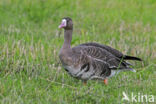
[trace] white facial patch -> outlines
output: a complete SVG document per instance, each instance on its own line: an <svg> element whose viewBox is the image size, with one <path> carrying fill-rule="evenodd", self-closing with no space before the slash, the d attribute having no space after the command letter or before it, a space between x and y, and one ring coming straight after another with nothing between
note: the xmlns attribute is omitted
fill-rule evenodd
<svg viewBox="0 0 156 104"><path fill-rule="evenodd" d="M59 24L59 28L63 28L67 26L67 20L66 19L62 19L62 21L60 25Z"/></svg>
<svg viewBox="0 0 156 104"><path fill-rule="evenodd" d="M62 21L63 26L65 27L67 25L67 21L68 20L64 19Z"/></svg>

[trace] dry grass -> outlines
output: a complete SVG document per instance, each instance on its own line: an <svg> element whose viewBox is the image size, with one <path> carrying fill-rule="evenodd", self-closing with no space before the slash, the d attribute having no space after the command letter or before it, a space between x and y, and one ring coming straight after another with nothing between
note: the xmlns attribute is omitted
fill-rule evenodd
<svg viewBox="0 0 156 104"><path fill-rule="evenodd" d="M131 102L121 101L123 91L129 94L132 92L136 93L151 94L156 96L155 85L156 87L156 63L156 31L155 8L156 2L152 0L126 0L128 1L120 0L115 1L113 0L105 1L107 0L97 1L93 0L89 1L90 0L82 1L84 0L72 1L68 0L64 1L45 0L22 0L24 1L16 0L1 0L0 3L0 66L0 103L16 104L27 103L47 104L56 103L63 104L67 103L80 104L95 104L95 103L99 104L103 103L110 104L133 103ZM86 87L81 82L69 76L62 68L59 61L58 54L63 42L63 31L57 29L62 17L65 16L72 17L74 22L74 33L72 42L72 46L75 46L81 43L88 42L97 42L111 46L121 51L126 54L137 56L143 59L143 62L132 62L132 63L137 71L136 73L128 72L124 72L110 79L108 86L104 86L103 81L89 81Z"/></svg>

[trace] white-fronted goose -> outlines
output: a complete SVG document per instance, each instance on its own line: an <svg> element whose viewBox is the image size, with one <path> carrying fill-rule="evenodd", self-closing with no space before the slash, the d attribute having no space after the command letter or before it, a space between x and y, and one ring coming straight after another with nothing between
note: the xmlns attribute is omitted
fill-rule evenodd
<svg viewBox="0 0 156 104"><path fill-rule="evenodd" d="M73 28L73 23L71 18L67 17L62 19L62 23L59 26L59 28L64 28L64 43L60 51L59 56L59 57L64 68L71 76L82 80L85 84L87 80L94 79L99 79L104 80L104 83L107 84L107 78L108 78L123 70L128 70L135 71L134 69L130 68L131 65L127 62L124 60L133 60L142 61L141 59L136 57L124 55L120 52L117 50L105 45L103 45L96 43L87 43L81 44L75 47L71 48L71 44Z"/></svg>

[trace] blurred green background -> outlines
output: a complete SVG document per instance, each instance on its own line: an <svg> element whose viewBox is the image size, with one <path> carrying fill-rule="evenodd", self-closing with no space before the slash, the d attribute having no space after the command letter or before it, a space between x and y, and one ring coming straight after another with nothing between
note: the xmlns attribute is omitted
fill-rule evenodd
<svg viewBox="0 0 156 104"><path fill-rule="evenodd" d="M136 95L139 93L156 96L156 29L156 0L75 0L77 1L69 0L0 0L0 104L7 104L61 104L119 104L123 103L130 104L133 102L122 101L122 93L123 91L130 95L133 91ZM83 86L82 82L71 77L62 69L58 57L58 53L63 43L63 30L59 30L58 26L61 22L62 17L72 17L74 24L74 31L73 35L72 46L75 46L81 43L88 42L96 42L108 45L119 50L125 54L139 57L144 60L142 63L138 62L132 62L135 67L134 67L137 71L136 73L128 72L123 72L109 80L109 85L105 86L102 81L89 81L87 86Z"/></svg>

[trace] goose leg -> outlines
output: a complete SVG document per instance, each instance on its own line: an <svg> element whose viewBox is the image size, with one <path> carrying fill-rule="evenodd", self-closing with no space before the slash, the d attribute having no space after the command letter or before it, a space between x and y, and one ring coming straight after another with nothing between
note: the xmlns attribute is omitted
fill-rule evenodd
<svg viewBox="0 0 156 104"><path fill-rule="evenodd" d="M104 82L105 85L109 84L108 83L108 79L105 79Z"/></svg>
<svg viewBox="0 0 156 104"><path fill-rule="evenodd" d="M83 85L86 86L87 82L88 81L83 81Z"/></svg>

